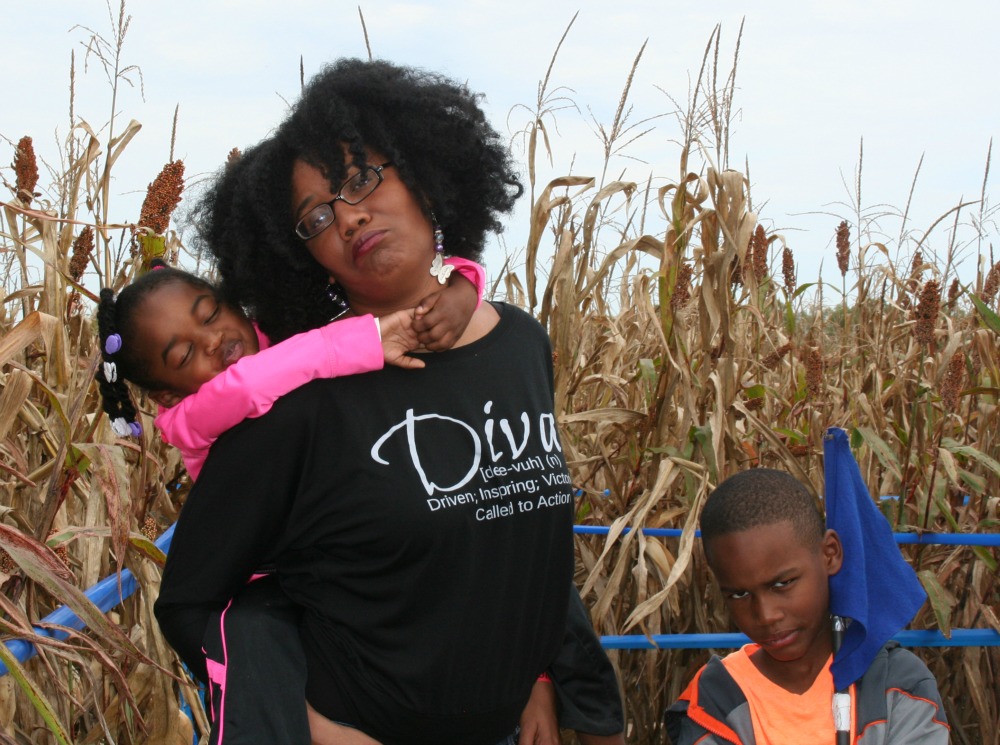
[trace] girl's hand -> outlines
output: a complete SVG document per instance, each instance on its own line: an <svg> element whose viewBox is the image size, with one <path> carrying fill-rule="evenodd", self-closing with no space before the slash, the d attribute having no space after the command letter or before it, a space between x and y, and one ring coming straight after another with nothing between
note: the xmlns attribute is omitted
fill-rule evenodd
<svg viewBox="0 0 1000 745"><path fill-rule="evenodd" d="M461 275L454 274L448 287L423 299L416 309L413 325L420 343L428 350L439 351L450 349L461 337L465 331L477 306L479 298L478 293L474 285Z"/></svg>
<svg viewBox="0 0 1000 745"><path fill-rule="evenodd" d="M407 355L406 353L419 348L420 344L414 327L412 311L401 310L379 318L379 323L385 363L408 369L417 369L422 368L426 365L422 360Z"/></svg>
<svg viewBox="0 0 1000 745"><path fill-rule="evenodd" d="M518 745L560 745L561 740L557 720L555 691L552 682L539 680L534 683L529 700L521 716L520 724L521 728Z"/></svg>

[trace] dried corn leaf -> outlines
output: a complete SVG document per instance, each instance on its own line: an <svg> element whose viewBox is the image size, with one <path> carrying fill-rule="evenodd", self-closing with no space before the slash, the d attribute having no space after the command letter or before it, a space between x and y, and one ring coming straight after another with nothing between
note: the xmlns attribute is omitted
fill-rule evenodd
<svg viewBox="0 0 1000 745"><path fill-rule="evenodd" d="M936 573L928 568L917 573L927 595L939 627L946 638L950 638L951 632L951 614L956 605L957 601L953 594L942 585Z"/></svg>
<svg viewBox="0 0 1000 745"><path fill-rule="evenodd" d="M6 667L8 671L34 708L40 715L42 720L60 745L70 745L71 741L70 736L60 721L55 708L45 695L41 688L4 644L0 644L0 660Z"/></svg>

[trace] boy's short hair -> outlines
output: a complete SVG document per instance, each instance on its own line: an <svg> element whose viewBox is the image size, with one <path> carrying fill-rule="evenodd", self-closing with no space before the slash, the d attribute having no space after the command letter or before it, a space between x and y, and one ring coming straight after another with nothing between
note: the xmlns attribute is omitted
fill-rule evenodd
<svg viewBox="0 0 1000 745"><path fill-rule="evenodd" d="M717 536L790 520L804 542L819 542L825 533L825 521L817 507L815 499L799 481L786 472L765 468L756 468L738 473L722 482L709 496L702 511L700 524L703 546L708 554L708 544Z"/></svg>

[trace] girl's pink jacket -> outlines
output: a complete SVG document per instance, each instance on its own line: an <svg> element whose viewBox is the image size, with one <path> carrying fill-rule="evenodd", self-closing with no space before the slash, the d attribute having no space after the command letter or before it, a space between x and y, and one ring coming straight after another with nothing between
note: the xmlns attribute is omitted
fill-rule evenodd
<svg viewBox="0 0 1000 745"><path fill-rule="evenodd" d="M197 479L210 447L221 434L245 419L258 417L267 412L278 398L312 380L375 371L385 366L379 331L372 314L332 322L323 327L299 334L271 347L268 338L257 329L260 352L244 357L170 408L160 408L154 421L166 442L178 448L191 478ZM475 286L481 302L485 283L485 272L479 264L458 257L445 260Z"/></svg>

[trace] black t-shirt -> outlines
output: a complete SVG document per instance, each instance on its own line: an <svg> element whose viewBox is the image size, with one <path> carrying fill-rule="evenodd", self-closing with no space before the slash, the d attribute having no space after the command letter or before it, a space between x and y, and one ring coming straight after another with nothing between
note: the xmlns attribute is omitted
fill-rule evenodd
<svg viewBox="0 0 1000 745"><path fill-rule="evenodd" d="M554 418L550 345L539 324L514 306L498 305L500 324L481 340L446 352L425 355L425 370L388 368L378 372L310 383L280 400L266 416L242 423L218 440L180 516L156 610L164 633L193 670L201 670L200 647L206 616L237 591L256 567L273 561L287 594L305 609L302 636L309 665L308 700L328 718L353 724L384 742L495 743L515 726L536 676L555 659L565 632L566 606L572 571L572 494Z"/></svg>

